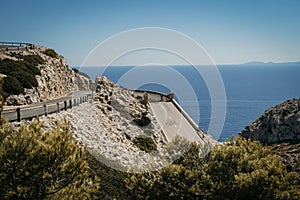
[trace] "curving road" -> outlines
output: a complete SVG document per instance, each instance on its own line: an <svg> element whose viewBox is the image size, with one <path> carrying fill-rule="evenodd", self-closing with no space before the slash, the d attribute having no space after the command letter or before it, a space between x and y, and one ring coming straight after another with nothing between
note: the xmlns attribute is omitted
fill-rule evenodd
<svg viewBox="0 0 300 200"><path fill-rule="evenodd" d="M176 135L182 136L191 142L198 142L213 141L208 134L207 134L202 130L197 125L183 109L175 100L170 101L166 101L166 95L155 92L148 91L148 96L150 108L158 121L167 140L167 141L171 141ZM143 91L136 91L135 94L139 96L143 96Z"/></svg>
<svg viewBox="0 0 300 200"><path fill-rule="evenodd" d="M17 108L20 108L20 114L21 119L25 119L32 118L38 116L52 113L65 109L65 105L68 109L70 107L86 101L88 96L92 96L92 92L90 91L76 91L66 96L51 100L50 100L43 102L34 104L22 106L5 106L2 115L8 119L9 121L13 121L18 120L18 117ZM65 104L66 101L66 106ZM46 109L45 107L46 104Z"/></svg>

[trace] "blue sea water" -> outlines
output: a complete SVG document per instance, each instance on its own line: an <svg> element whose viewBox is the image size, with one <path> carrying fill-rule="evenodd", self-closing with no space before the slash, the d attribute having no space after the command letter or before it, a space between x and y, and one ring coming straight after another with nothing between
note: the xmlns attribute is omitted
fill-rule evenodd
<svg viewBox="0 0 300 200"><path fill-rule="evenodd" d="M221 141L239 133L244 127L248 125L261 115L265 110L278 104L286 100L300 97L300 64L265 64L261 65L221 65L217 67L223 81L226 94L226 115L225 122L220 137L214 139ZM175 96L186 112L197 122L202 129L208 131L212 115L212 101L207 84L201 74L197 70L200 66L196 67L192 66L180 66L164 67L166 66L141 67L137 70L133 67L118 67L114 66L109 68L99 67L81 67L79 70L94 78L98 75L104 75L115 82L130 89L136 89L137 84L139 89L147 89L167 93L172 89L177 94L184 94ZM195 99L190 92L189 87L196 94ZM191 85L185 87L183 86L186 82ZM174 81L174 84L166 85L166 84Z"/></svg>

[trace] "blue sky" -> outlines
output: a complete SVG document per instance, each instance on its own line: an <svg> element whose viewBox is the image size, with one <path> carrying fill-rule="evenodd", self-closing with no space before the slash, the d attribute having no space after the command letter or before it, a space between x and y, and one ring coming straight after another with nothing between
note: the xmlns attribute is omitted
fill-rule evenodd
<svg viewBox="0 0 300 200"><path fill-rule="evenodd" d="M217 64L241 63L252 61L277 62L300 61L300 0L254 0L250 1L234 0L188 0L184 1L142 0L123 1L105 0L88 1L72 0L1 0L1 7L0 18L1 24L0 41L16 41L29 42L53 48L65 56L71 66L80 65L92 48L110 36L129 29L144 27L159 27L173 29L188 35L202 45Z"/></svg>

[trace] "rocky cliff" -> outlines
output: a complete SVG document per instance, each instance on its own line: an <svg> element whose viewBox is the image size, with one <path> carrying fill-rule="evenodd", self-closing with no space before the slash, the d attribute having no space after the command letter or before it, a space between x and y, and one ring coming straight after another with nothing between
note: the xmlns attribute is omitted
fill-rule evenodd
<svg viewBox="0 0 300 200"><path fill-rule="evenodd" d="M65 118L70 122L76 140L81 144L99 161L114 169L135 172L142 172L161 169L160 168L169 164L181 155L188 148L187 143L182 143L177 140L168 144L160 125L151 109L147 109L141 97L134 92L118 86L105 77L97 77L96 82L96 90L94 94L94 98L87 102L68 110L46 116L41 116L40 119L44 124L45 129L51 128L54 124L55 119L61 120ZM207 137L203 137L203 149L200 153L206 153L217 142Z"/></svg>
<svg viewBox="0 0 300 200"><path fill-rule="evenodd" d="M77 72L68 67L67 63L64 57L55 54L53 55L46 53L47 48L39 46L37 46L33 49L2 51L0 53L0 59L8 59L16 61L21 59L22 61L22 56L37 55L41 57L44 62L36 66L40 71L40 75L35 75L38 85L37 87L27 88L24 89L24 94L15 95L11 95L6 98L5 105L20 105L36 103L64 96L76 90L89 90L90 81L88 77L83 76Z"/></svg>
<svg viewBox="0 0 300 200"><path fill-rule="evenodd" d="M240 134L244 137L259 141L263 143L271 144L285 141L294 142L300 142L300 99L292 99L294 100L289 100L282 103L274 107L269 109L262 115L257 119L250 125L246 127Z"/></svg>

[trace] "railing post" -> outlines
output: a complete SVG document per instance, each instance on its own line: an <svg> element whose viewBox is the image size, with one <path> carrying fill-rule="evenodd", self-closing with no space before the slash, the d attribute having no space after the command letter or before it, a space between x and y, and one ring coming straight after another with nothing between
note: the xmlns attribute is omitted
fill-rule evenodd
<svg viewBox="0 0 300 200"><path fill-rule="evenodd" d="M60 109L59 102L57 102L57 112L60 112Z"/></svg>
<svg viewBox="0 0 300 200"><path fill-rule="evenodd" d="M47 112L47 106L48 105L44 104L44 112L46 117L48 113Z"/></svg>
<svg viewBox="0 0 300 200"><path fill-rule="evenodd" d="M64 110L67 110L67 101L64 101Z"/></svg>
<svg viewBox="0 0 300 200"><path fill-rule="evenodd" d="M71 109L72 107L72 99L69 100L70 106Z"/></svg>
<svg viewBox="0 0 300 200"><path fill-rule="evenodd" d="M21 109L19 107L16 109L17 113L17 121L20 122L21 120Z"/></svg>

